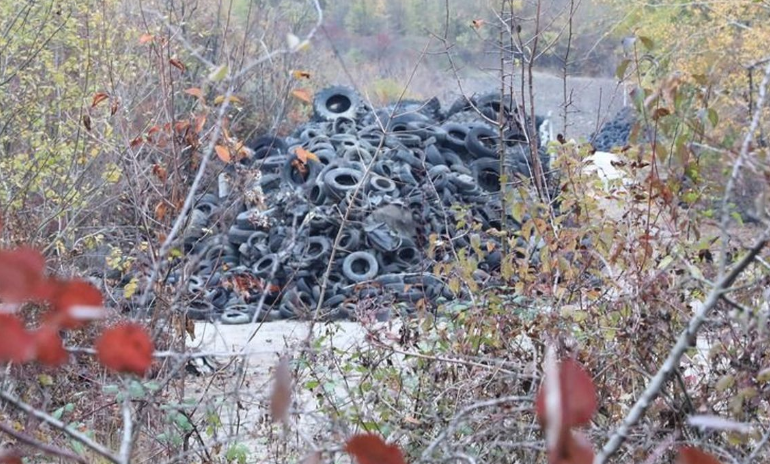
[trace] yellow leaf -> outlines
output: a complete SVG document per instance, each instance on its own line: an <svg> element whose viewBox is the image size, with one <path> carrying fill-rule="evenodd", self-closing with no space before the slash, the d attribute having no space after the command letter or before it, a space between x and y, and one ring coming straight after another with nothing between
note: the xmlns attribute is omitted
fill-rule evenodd
<svg viewBox="0 0 770 464"><path fill-rule="evenodd" d="M231 161L231 157L228 148L224 146L220 145L216 145L215 150L217 155L223 162L228 163Z"/></svg>
<svg viewBox="0 0 770 464"><path fill-rule="evenodd" d="M123 293L125 298L131 298L136 292L138 288L138 281L136 277L134 277L124 286Z"/></svg>
<svg viewBox="0 0 770 464"><path fill-rule="evenodd" d="M303 70L296 70L292 71L292 76L296 79L302 79L302 78L306 79L310 79L312 77L311 76L310 72Z"/></svg>
<svg viewBox="0 0 770 464"><path fill-rule="evenodd" d="M222 104L225 100L225 96L223 95L218 95L214 100L214 104L217 105ZM232 95L227 100L231 103L242 103L242 101L239 97Z"/></svg>
<svg viewBox="0 0 770 464"><path fill-rule="evenodd" d="M310 93L307 89L296 89L292 91L292 96L304 102L309 104L312 103L312 97Z"/></svg>

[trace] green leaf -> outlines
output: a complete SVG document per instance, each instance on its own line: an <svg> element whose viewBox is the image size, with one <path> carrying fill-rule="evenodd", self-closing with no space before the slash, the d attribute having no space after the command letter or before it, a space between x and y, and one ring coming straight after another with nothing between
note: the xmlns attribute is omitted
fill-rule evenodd
<svg viewBox="0 0 770 464"><path fill-rule="evenodd" d="M642 43L644 47L648 50L652 50L654 47L654 42L651 38L644 36L639 36L638 38Z"/></svg>
<svg viewBox="0 0 770 464"><path fill-rule="evenodd" d="M616 74L617 79L622 81L624 79L627 69L631 62L631 60L629 59L624 59L618 66L616 69Z"/></svg>
<svg viewBox="0 0 770 464"><path fill-rule="evenodd" d="M709 121L714 128L716 127L719 121L719 117L717 112L713 108L709 108L708 111L707 116Z"/></svg>
<svg viewBox="0 0 770 464"><path fill-rule="evenodd" d="M117 385L113 384L109 384L102 387L103 393L110 395L114 395L119 393L119 388Z"/></svg>
<svg viewBox="0 0 770 464"><path fill-rule="evenodd" d="M229 68L226 64L222 64L211 72L208 77L209 81L217 82L223 80L227 75Z"/></svg>

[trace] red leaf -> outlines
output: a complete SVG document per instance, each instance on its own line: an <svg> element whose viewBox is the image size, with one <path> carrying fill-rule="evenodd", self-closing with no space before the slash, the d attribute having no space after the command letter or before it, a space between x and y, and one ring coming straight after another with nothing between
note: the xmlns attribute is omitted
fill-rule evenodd
<svg viewBox="0 0 770 464"><path fill-rule="evenodd" d="M131 148L135 148L143 143L144 141L142 136L139 136L135 138L129 144Z"/></svg>
<svg viewBox="0 0 770 464"><path fill-rule="evenodd" d="M170 64L181 71L184 72L186 68L184 64L179 60L175 58L168 59Z"/></svg>
<svg viewBox="0 0 770 464"><path fill-rule="evenodd" d="M549 461L560 464L592 464L594 457L593 449L591 444L583 434L576 432L570 432L558 456L549 456Z"/></svg>
<svg viewBox="0 0 770 464"><path fill-rule="evenodd" d="M364 434L354 436L347 441L345 449L348 453L355 457L358 464L406 464L403 456L398 446L385 443L379 436L372 434Z"/></svg>
<svg viewBox="0 0 770 464"><path fill-rule="evenodd" d="M30 361L35 358L35 349L33 336L26 329L22 321L13 315L7 314L0 314L0 362L7 362L22 363Z"/></svg>
<svg viewBox="0 0 770 464"><path fill-rule="evenodd" d="M678 458L678 464L720 464L720 462L714 457L694 447L685 446L679 449Z"/></svg>
<svg viewBox="0 0 770 464"><path fill-rule="evenodd" d="M69 281L52 281L48 284L52 287L50 298L52 309L47 318L48 322L59 328L70 329L76 329L84 326L87 322L98 319L104 316L103 297L99 290L86 281L77 279Z"/></svg>
<svg viewBox="0 0 770 464"><path fill-rule="evenodd" d="M61 337L56 329L45 325L44 327L33 333L36 347L36 360L43 364L50 366L59 366L65 364L69 360L69 356L63 345Z"/></svg>
<svg viewBox="0 0 770 464"><path fill-rule="evenodd" d="M152 364L152 356L154 349L153 343L143 327L137 323L127 322L105 330L97 340L95 344L98 359L104 366L114 371L124 373L132 373L143 376Z"/></svg>
<svg viewBox="0 0 770 464"><path fill-rule="evenodd" d="M312 97L310 91L306 89L296 89L291 92L291 93L294 97L308 104L312 104Z"/></svg>
<svg viewBox="0 0 770 464"><path fill-rule="evenodd" d="M272 419L276 422L285 420L287 416L292 399L291 396L291 387L292 379L288 363L286 359L282 359L276 367L274 375L274 382L270 402L270 408Z"/></svg>
<svg viewBox="0 0 770 464"><path fill-rule="evenodd" d="M563 410L563 420L566 427L580 426L589 424L597 408L597 404L595 387L589 374L575 360L567 359L559 363L559 384L561 388L561 403ZM545 403L545 390L541 385L535 404L537 417L543 422L546 418Z"/></svg>
<svg viewBox="0 0 770 464"><path fill-rule="evenodd" d="M45 267L45 259L39 252L31 248L19 248L14 250L0 251L0 298L5 303L21 303L36 297L37 290L42 280Z"/></svg>
<svg viewBox="0 0 770 464"><path fill-rule="evenodd" d="M109 98L108 94L104 92L98 92L94 94L92 101L91 108L95 107L100 103L105 100Z"/></svg>
<svg viewBox="0 0 770 464"><path fill-rule="evenodd" d="M21 464L23 463L21 455L17 451L13 450L5 451L0 452L0 464Z"/></svg>

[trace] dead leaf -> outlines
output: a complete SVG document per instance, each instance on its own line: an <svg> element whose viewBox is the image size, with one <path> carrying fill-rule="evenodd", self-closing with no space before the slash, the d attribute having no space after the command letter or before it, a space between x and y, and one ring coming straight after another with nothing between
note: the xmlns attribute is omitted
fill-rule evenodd
<svg viewBox="0 0 770 464"><path fill-rule="evenodd" d="M295 151L296 156L298 160L302 162L303 164L307 164L308 160L311 160L316 162L320 162L319 158L313 153L301 147L297 147Z"/></svg>
<svg viewBox="0 0 770 464"><path fill-rule="evenodd" d="M167 169L162 166L158 164L154 164L152 168L152 172L161 182L165 183L167 179Z"/></svg>
<svg viewBox="0 0 770 464"><path fill-rule="evenodd" d="M216 145L215 147L215 151L217 155L223 162L228 163L231 161L231 156L227 147L220 145Z"/></svg>
<svg viewBox="0 0 770 464"><path fill-rule="evenodd" d="M167 211L167 206L165 202L161 201L156 205L156 206L154 210L155 218L159 221L163 221L166 215Z"/></svg>
<svg viewBox="0 0 770 464"><path fill-rule="evenodd" d="M362 434L354 436L347 441L345 449L348 453L355 457L358 464L406 464L401 451L398 446L386 443L379 436L372 434Z"/></svg>
<svg viewBox="0 0 770 464"><path fill-rule="evenodd" d="M185 318L185 331L190 337L190 339L194 341L196 339L195 328L195 321L191 318Z"/></svg>
<svg viewBox="0 0 770 464"><path fill-rule="evenodd" d="M84 114L82 118L82 121L84 126L86 130L90 132L92 128L91 123L91 119L89 115L88 114Z"/></svg>
<svg viewBox="0 0 770 464"><path fill-rule="evenodd" d="M309 79L312 77L311 76L310 72L303 70L295 70L293 71L292 72L292 76L296 79Z"/></svg>
<svg viewBox="0 0 770 464"><path fill-rule="evenodd" d="M296 89L291 92L292 96L308 104L312 104L312 97L310 92L306 89Z"/></svg>
<svg viewBox="0 0 770 464"><path fill-rule="evenodd" d="M152 42L154 39L154 35L150 34L143 34L140 36L139 43L142 45Z"/></svg>
<svg viewBox="0 0 770 464"><path fill-rule="evenodd" d="M686 446L679 449L678 458L678 464L721 464L718 460L712 456L696 448Z"/></svg>
<svg viewBox="0 0 770 464"><path fill-rule="evenodd" d="M169 63L176 68L183 72L186 70L186 66L179 60L175 58L171 58L170 60L169 58Z"/></svg>
<svg viewBox="0 0 770 464"><path fill-rule="evenodd" d="M109 97L108 93L102 92L98 92L94 94L92 101L91 108L93 108L103 101L108 99Z"/></svg>
<svg viewBox="0 0 770 464"><path fill-rule="evenodd" d="M205 125L206 119L207 119L205 115L200 115L196 117L195 122L196 123L195 127L195 131L196 133L200 133L203 129Z"/></svg>
<svg viewBox="0 0 770 464"><path fill-rule="evenodd" d="M113 98L112 100L110 112L111 116L113 116L117 113L119 106L119 99L117 98Z"/></svg>
<svg viewBox="0 0 770 464"><path fill-rule="evenodd" d="M183 133L190 125L190 121L188 120L184 120L182 121L177 121L174 125L174 129L176 133Z"/></svg>
<svg viewBox="0 0 770 464"><path fill-rule="evenodd" d="M291 388L292 378L287 358L282 358L276 366L273 378L273 388L270 401L270 412L274 422L285 421L288 416L288 412L292 402L291 393Z"/></svg>
<svg viewBox="0 0 770 464"><path fill-rule="evenodd" d="M184 89L184 93L188 94L197 98L203 101L203 97L201 89L193 87L194 88L189 88L185 90Z"/></svg>
<svg viewBox="0 0 770 464"><path fill-rule="evenodd" d="M652 116L653 120L658 120L663 117L671 114L670 110L669 109L664 107L659 107L661 108L658 108L654 111Z"/></svg>

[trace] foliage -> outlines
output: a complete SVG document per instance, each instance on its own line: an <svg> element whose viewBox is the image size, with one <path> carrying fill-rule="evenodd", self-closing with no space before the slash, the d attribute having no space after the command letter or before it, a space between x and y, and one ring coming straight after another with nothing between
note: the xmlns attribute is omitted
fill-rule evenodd
<svg viewBox="0 0 770 464"><path fill-rule="evenodd" d="M626 47L625 54L632 59L649 55L654 61L658 77L678 71L687 80L703 88L710 96L709 106L717 111L728 126L722 129L738 130L748 117L750 101L757 98L756 91L761 76L756 64L766 58L766 51L762 45L770 36L768 24L770 12L763 2L736 0L708 3L667 0L653 3L632 1L601 0L616 10L615 18L621 18L616 33L618 37L640 37L634 45ZM645 47L644 40L648 41L653 47Z"/></svg>

